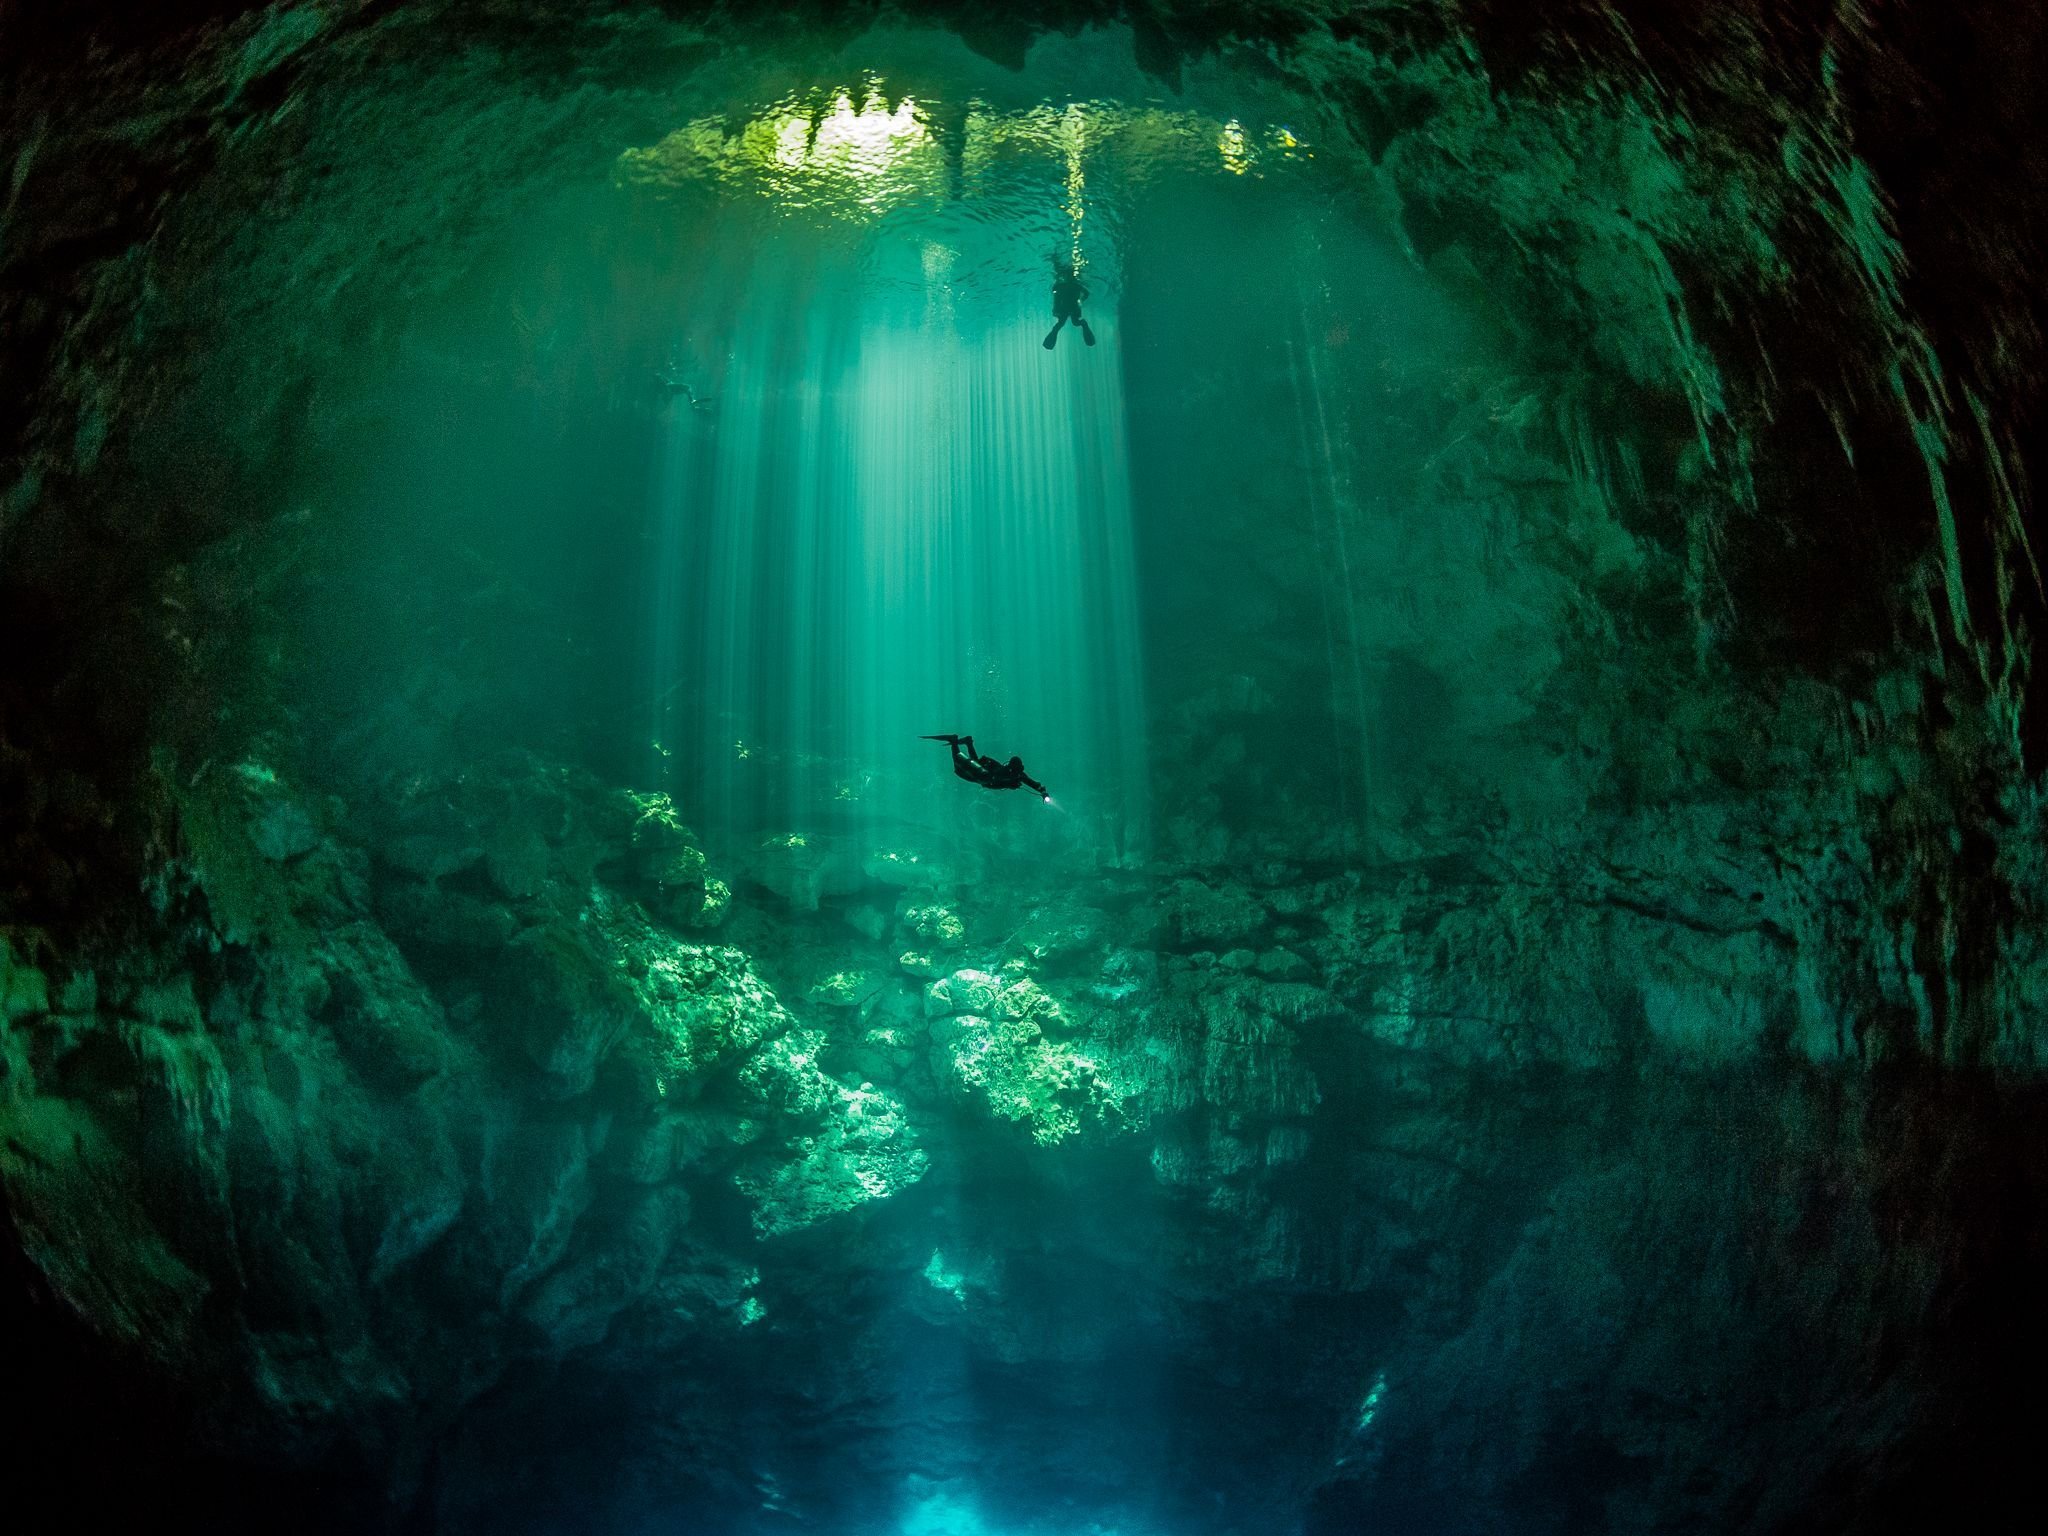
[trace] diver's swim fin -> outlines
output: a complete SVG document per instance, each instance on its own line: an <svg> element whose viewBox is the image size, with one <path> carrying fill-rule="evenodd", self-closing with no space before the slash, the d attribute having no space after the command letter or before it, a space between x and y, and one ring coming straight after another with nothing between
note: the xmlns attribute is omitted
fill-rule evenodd
<svg viewBox="0 0 2048 1536"><path fill-rule="evenodd" d="M1049 332L1043 340L1042 346L1049 351L1055 348L1059 328L1055 327L1053 331Z"/></svg>
<svg viewBox="0 0 2048 1536"><path fill-rule="evenodd" d="M1085 345L1092 347L1097 344L1095 334L1090 326L1084 321L1080 325Z"/></svg>
<svg viewBox="0 0 2048 1536"><path fill-rule="evenodd" d="M942 735L923 735L918 739L941 741L950 744L957 744L965 738L957 735L946 734Z"/></svg>

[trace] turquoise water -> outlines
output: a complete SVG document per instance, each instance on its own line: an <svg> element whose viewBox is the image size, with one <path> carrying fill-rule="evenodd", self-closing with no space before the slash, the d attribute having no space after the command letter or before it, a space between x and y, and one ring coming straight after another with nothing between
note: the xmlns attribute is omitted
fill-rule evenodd
<svg viewBox="0 0 2048 1536"><path fill-rule="evenodd" d="M340 500L353 588L313 663L351 658L333 686L418 660L454 581L476 587L454 606L485 627L431 654L454 674L559 642L540 666L570 669L551 704L530 674L512 707L535 729L583 733L610 770L673 795L687 822L723 854L794 835L850 838L865 859L925 837L1093 866L1140 866L1158 847L1157 781L1184 769L1190 742L1154 739L1156 720L1239 705L1279 713L1267 741L1230 739L1293 799L1333 811L1327 830L1345 848L1370 849L1374 771L1404 775L1399 725L1382 738L1384 651L1437 647L1414 591L1446 529L1391 510L1426 446L1377 420L1357 380L1410 402L1453 376L1471 325L1414 274L1391 234L1353 206L1293 128L1173 107L1078 101L1006 108L891 101L878 79L763 108L623 152L612 189L579 194L414 317L391 373L368 369L305 482L308 499ZM1053 801L971 794L951 780L938 732L972 733L983 752L1022 755ZM1070 328L1046 350L1053 258L1078 263L1096 346ZM1255 682L1227 643L1248 625L1285 653L1285 677ZM495 591L477 558L515 565ZM374 643L363 621L400 600ZM530 604L525 618L488 611L497 598Z"/></svg>
<svg viewBox="0 0 2048 1536"><path fill-rule="evenodd" d="M1040 348L1044 296L956 282L957 250L926 239L918 283L882 286L862 270L861 251L810 251L786 236L749 255L725 355L701 376L711 404L669 406L662 452L662 593L655 620L656 743L697 818L710 825L771 830L836 806L884 824L922 818L945 753L919 735L973 731L986 751L1026 750L1062 782L1055 813L1079 824L1053 832L1111 850L1143 846L1145 734L1119 338L1049 356ZM1088 272L1113 306L1107 259Z"/></svg>
<svg viewBox="0 0 2048 1536"><path fill-rule="evenodd" d="M119 120L34 135L10 163L0 351L47 357L0 523L0 1344L45 1525L93 1508L103 1460L210 1528L567 1536L1294 1536L1933 1528L1970 1470L2025 1460L2036 1252L2040 796L2021 759L2030 555L1982 368L2027 327L1937 344L1904 305L1970 242L1847 125L1879 84L1841 18L1805 94L1745 94L1785 53L1761 22L1712 32L1714 109L1650 72L1675 44L1654 28L1592 42L1489 7L1374 6L1233 43L1236 8L1177 7L1186 35L869 32L705 10L411 4L223 19L204 80L138 55L107 86ZM958 732L1045 782L1047 797L963 781L932 734ZM1048 339L1062 264L1085 286L1086 320Z"/></svg>

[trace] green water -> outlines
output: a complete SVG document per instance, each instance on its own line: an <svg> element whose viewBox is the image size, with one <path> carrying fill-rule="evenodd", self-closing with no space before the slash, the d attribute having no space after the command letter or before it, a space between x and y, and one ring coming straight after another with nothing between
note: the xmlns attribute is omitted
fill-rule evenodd
<svg viewBox="0 0 2048 1536"><path fill-rule="evenodd" d="M1313 807L1332 846L1369 854L1374 771L1413 782L1416 734L1450 724L1426 707L1382 731L1387 673L1442 643L1416 604L1446 531L1394 506L1392 493L1448 435L1441 423L1384 421L1376 404L1438 389L1473 352L1468 321L1403 258L1396 235L1356 208L1295 129L1175 108L1078 101L1018 109L889 98L879 77L624 152L612 188L576 194L410 320L390 370L368 369L302 475L303 494L350 539L363 586L324 613L314 663L350 658L331 690L378 675L373 711L401 690L382 666L431 668L474 682L508 666L541 668L509 688L485 680L476 708L518 710L522 732L572 732L613 771L670 793L692 827L722 854L793 834L851 837L864 858L917 840L981 843L1088 867L1142 865L1185 795L1156 792L1209 743L1153 736L1153 720L1235 691L1271 724L1232 737L1295 807ZM1056 790L1050 805L966 792L926 734L951 731L1026 764ZM1078 262L1098 345L1069 329L1047 350L1053 257ZM1260 680L1231 650L1248 626L1281 662Z"/></svg>
<svg viewBox="0 0 2048 1536"><path fill-rule="evenodd" d="M2036 1242L2042 799L2020 756L2030 567L1999 413L1922 327L1904 212L1917 185L1852 135L1835 54L1798 100L1744 94L1785 40L1731 24L1702 107L1650 28L1521 52L1519 20L1398 5L1166 50L1150 30L971 36L674 8L451 16L415 5L223 19L203 79L151 75L117 120L18 154L0 272L73 273L74 288L1 310L52 359L6 502L0 795L0 1313L45 1524L121 1504L75 1467L138 1468L142 1502L225 1529L852 1536L1574 1536L1583 1531L1891 1531L2026 1458ZM929 734L959 732L1046 783L1048 796L967 783ZM1058 263L1078 273L1088 326L1049 333ZM161 143L161 197L107 146Z"/></svg>

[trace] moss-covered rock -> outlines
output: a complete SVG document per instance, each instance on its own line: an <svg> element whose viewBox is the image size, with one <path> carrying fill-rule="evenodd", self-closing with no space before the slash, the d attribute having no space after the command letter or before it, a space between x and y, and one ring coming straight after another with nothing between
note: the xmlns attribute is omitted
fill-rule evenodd
<svg viewBox="0 0 2048 1536"><path fill-rule="evenodd" d="M923 952L956 950L965 941L966 925L955 909L943 903L905 901L898 918L914 942L912 948Z"/></svg>
<svg viewBox="0 0 2048 1536"><path fill-rule="evenodd" d="M807 1227L871 1201L887 1198L923 1178L930 1162L900 1102L869 1084L845 1086L828 1077L818 1063L826 1041L820 1031L796 1030L764 1044L741 1070L741 1080L771 1112L798 1117L806 1128L787 1150L759 1161L739 1175L739 1185L754 1203L754 1228L763 1236L773 1236Z"/></svg>
<svg viewBox="0 0 2048 1536"><path fill-rule="evenodd" d="M841 969L828 973L810 987L806 995L810 1003L828 1008L843 1009L858 1008L875 995L884 982L881 977L861 969Z"/></svg>
<svg viewBox="0 0 2048 1536"><path fill-rule="evenodd" d="M1172 884L1162 902L1177 945L1190 950L1250 942L1260 934L1268 920L1265 908L1244 886L1226 881L1215 882L1186 878Z"/></svg>
<svg viewBox="0 0 2048 1536"><path fill-rule="evenodd" d="M999 1120L1020 1124L1039 1145L1055 1144L1120 1113L1123 1100L1089 1054L1051 1042L1031 1017L989 1018L960 1013L935 1020L929 1029L932 1074L945 1088Z"/></svg>
<svg viewBox="0 0 2048 1536"><path fill-rule="evenodd" d="M1062 967L1078 961L1099 947L1114 930L1106 913L1066 901L1039 908L1015 935L1012 941L1018 951L1039 966Z"/></svg>

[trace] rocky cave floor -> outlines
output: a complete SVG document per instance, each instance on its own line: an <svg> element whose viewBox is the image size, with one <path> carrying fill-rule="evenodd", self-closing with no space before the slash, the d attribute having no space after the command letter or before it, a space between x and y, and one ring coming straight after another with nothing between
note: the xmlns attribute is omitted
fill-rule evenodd
<svg viewBox="0 0 2048 1536"><path fill-rule="evenodd" d="M6 1166L15 1228L50 1291L204 1393L212 1438L260 1466L325 1469L353 1520L426 1504L458 1529L601 1514L625 1530L683 1489L712 1528L885 1521L910 1487L960 1485L1033 1530L1051 1515L1243 1530L1274 1503L1423 1529L1792 1528L1900 1455L1901 1509L1934 1509L1925 1469L1959 1439L1989 1457L2023 1426L1952 1399L2038 1345L2000 1310L2038 1257L2001 1220L2041 1179L2007 1162L2028 1106L2002 1095L1867 1074L1846 1041L1807 1039L1786 976L1799 916L1762 888L1671 911L1641 884L1599 896L1492 861L1315 868L1280 860L1057 873L987 838L951 847L788 832L714 868L667 801L519 751L354 813L251 758L173 780L186 844L153 894L169 939L152 954L86 970L8 942L5 983Z"/></svg>

